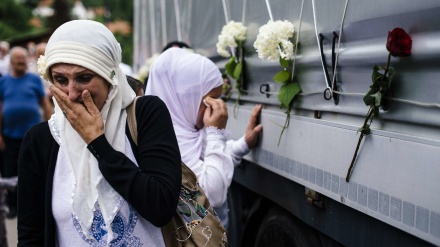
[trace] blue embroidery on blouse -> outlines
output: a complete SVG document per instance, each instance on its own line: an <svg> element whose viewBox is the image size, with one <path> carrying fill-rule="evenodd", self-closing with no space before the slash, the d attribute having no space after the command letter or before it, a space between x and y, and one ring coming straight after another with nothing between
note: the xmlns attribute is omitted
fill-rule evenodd
<svg viewBox="0 0 440 247"><path fill-rule="evenodd" d="M127 221L126 217L120 212L117 213L111 225L113 233L114 238L109 245L112 247L124 247L128 246L137 247L141 247L142 245L139 238L131 235L132 234L138 218L136 211L129 205L129 217ZM80 235L82 239L92 246L95 247L105 247L107 243L106 238L104 238L107 233L105 229L105 223L102 214L98 205L96 203L95 208L93 221L89 233L94 239L87 238L83 232L82 233L81 227L77 219L73 216L73 222L77 231Z"/></svg>

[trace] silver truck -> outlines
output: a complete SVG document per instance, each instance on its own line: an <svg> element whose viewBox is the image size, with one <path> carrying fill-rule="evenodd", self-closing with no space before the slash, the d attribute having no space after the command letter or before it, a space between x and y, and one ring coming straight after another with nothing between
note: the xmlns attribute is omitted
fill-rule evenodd
<svg viewBox="0 0 440 247"><path fill-rule="evenodd" d="M218 55L215 49L219 34L227 21L241 22L247 27L242 90L240 97L232 79L232 94L226 99L229 110L228 128L232 131L232 138L238 138L242 135L253 106L258 103L265 105L260 120L264 128L258 147L247 155L240 166L236 168L228 199L230 211L229 245L237 246L440 246L440 2L436 0L411 1L407 0L248 0L135 0L135 70L141 68L146 60L159 52L168 41L179 40L190 45L195 51L211 58L223 72L228 59ZM257 37L259 28L270 20L288 20L294 24L298 45L294 58L295 62L294 79L301 85L301 92L296 96L290 112L290 122L279 140L286 118L285 109L281 109L277 96L281 86L272 79L281 68L279 63L260 59L253 45ZM386 66L388 53L386 46L388 32L396 27L404 28L412 37L412 54L408 57L390 59L394 74L387 99L387 107L382 107L371 125L371 132L362 139L349 182L346 181L347 170L352 160L368 108L362 99L371 86L373 66Z"/></svg>

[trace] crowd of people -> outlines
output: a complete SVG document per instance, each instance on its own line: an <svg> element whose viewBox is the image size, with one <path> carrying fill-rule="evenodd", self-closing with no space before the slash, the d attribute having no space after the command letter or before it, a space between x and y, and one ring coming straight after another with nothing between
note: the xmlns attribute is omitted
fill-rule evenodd
<svg viewBox="0 0 440 247"><path fill-rule="evenodd" d="M43 83L41 79L36 73L36 56L44 53L45 43L40 43L31 49L18 46L10 47L9 42L3 41L0 44L0 109L0 173L1 177L0 182L0 246L7 246L5 222L5 217L13 220L17 215L17 191L16 187L18 171L18 160L21 143L27 131L34 125L44 120L48 120L53 112L49 97L47 93L47 88Z"/></svg>
<svg viewBox="0 0 440 247"><path fill-rule="evenodd" d="M74 20L61 25L51 36L48 42L28 49L19 46L10 48L6 42L1 42L0 67L0 119L1 177L6 178L19 178L16 186L1 186L0 198L6 196L8 218L17 217L18 246L166 246L161 228L171 220L175 212L181 188L182 175L181 164L182 160L196 175L200 184L225 227L229 226L227 196L235 167L248 152L256 146L263 127L257 120L263 106L255 105L241 139L230 140L227 128L228 112L226 103L221 99L224 80L218 67L208 58L182 48L190 46L177 42L170 42L153 64L147 82L141 82L130 75L122 61L122 48L108 28L98 22L85 20ZM137 129L137 146L127 126L127 107L140 95L135 106ZM5 235L0 224L0 235Z"/></svg>

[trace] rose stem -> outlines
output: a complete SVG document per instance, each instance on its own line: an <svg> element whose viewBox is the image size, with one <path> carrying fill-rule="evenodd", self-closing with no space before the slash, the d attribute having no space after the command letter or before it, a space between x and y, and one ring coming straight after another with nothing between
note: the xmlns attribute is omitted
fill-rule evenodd
<svg viewBox="0 0 440 247"><path fill-rule="evenodd" d="M390 61L391 57L391 53L389 53L388 56L387 64L383 75L381 79L383 80L386 76L386 75L389 70Z"/></svg>
<svg viewBox="0 0 440 247"><path fill-rule="evenodd" d="M363 131L362 130L356 147L355 152L348 170L346 177L346 182L348 183L350 178L351 172L353 168L355 160L356 160L357 154L359 150L360 145L362 140L365 135ZM373 113L374 112L372 107L371 106L367 114L364 122L363 127L364 129L366 126L368 121Z"/></svg>
<svg viewBox="0 0 440 247"><path fill-rule="evenodd" d="M362 131L355 150L355 152L348 170L346 177L346 182L349 182L350 177L353 166L356 159L360 144L362 140L365 135ZM383 75L381 78L381 80L383 80L389 70L390 61L391 57L391 53L388 54L387 64ZM364 129L368 121L373 113L372 107L371 106L366 116L363 126Z"/></svg>

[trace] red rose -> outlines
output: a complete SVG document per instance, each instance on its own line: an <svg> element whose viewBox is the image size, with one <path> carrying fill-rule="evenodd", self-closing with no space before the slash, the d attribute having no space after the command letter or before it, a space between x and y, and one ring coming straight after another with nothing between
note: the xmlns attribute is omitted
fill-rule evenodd
<svg viewBox="0 0 440 247"><path fill-rule="evenodd" d="M411 53L412 41L411 36L407 33L401 28L395 28L390 32L388 34L387 42L386 46L387 50L391 53L392 56L397 57L405 57L410 55Z"/></svg>

